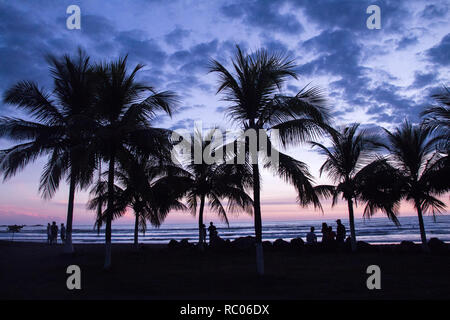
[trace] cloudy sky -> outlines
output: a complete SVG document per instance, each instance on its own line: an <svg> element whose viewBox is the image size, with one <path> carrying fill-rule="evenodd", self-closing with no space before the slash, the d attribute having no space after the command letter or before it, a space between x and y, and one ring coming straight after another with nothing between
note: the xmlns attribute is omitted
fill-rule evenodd
<svg viewBox="0 0 450 320"><path fill-rule="evenodd" d="M224 128L231 127L223 111L227 105L216 93L217 79L213 74L207 74L207 62L213 58L225 63L232 57L236 43L249 52L262 47L275 51L282 51L294 58L298 66L299 80L289 82L284 91L293 94L308 83L322 87L327 94L336 126L358 121L370 129L380 125L391 129L406 118L417 122L420 110L429 103L430 94L449 84L450 48L450 2L446 1L282 0L243 1L177 0L170 1L156 0L96 0L82 1L48 0L32 1L20 0L12 1L0 0L0 93L19 80L34 80L44 87L51 88L51 81L44 57L46 53L59 54L75 52L77 47L83 47L95 61L109 60L129 53L130 64L142 63L146 65L139 78L161 90L169 89L177 92L182 99L180 110L172 119L160 116L158 125L174 129L182 128L193 129L193 121L202 121L203 127L218 125ZM63 223L66 209L67 187L63 185L53 200L47 201L40 199L37 189L40 173L45 159L39 159L36 163L0 186L0 223L39 223L54 219ZM263 219L270 220L319 218L322 214L310 208L300 208L296 203L294 189L265 171L263 178ZM327 177L318 178L318 169L324 160L305 146L299 146L286 152L307 163L319 182L327 182ZM86 192L77 194L75 209L75 223L93 223L93 213L85 210ZM371 30L366 27L366 8L374 3L381 8L381 30ZM68 5L78 5L81 10L81 30L68 30L66 26ZM346 216L346 208L343 202L331 210L329 204L324 203L325 217ZM11 106L0 104L0 115L27 117ZM193 221L188 214L176 213L169 218L168 222ZM413 214L411 207L405 204L400 212L404 215ZM0 139L0 149L11 145L9 141ZM127 216L119 221L126 224L132 218Z"/></svg>

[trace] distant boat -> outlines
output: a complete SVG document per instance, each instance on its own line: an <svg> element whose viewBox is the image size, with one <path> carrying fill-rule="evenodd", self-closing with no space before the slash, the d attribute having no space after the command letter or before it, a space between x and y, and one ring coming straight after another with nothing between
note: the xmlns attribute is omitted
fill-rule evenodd
<svg viewBox="0 0 450 320"><path fill-rule="evenodd" d="M10 232L12 232L13 233L12 238L12 242L14 239L14 235L16 232L20 232L21 230L25 225L10 225L7 227L7 231Z"/></svg>
<svg viewBox="0 0 450 320"><path fill-rule="evenodd" d="M7 232L14 232L12 233L18 232L22 231L20 230L26 225L10 225L6 228L8 228Z"/></svg>

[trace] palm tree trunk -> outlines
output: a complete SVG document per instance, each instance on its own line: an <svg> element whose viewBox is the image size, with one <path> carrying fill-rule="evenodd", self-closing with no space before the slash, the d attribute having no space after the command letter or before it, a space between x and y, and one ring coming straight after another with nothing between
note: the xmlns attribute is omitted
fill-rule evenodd
<svg viewBox="0 0 450 320"><path fill-rule="evenodd" d="M104 269L109 269L111 266L111 237L112 217L112 213L111 211L113 207L114 196L113 191L114 193L114 181L115 159L114 154L111 154L109 165L108 178L108 195L107 214L106 218L105 237L105 258Z"/></svg>
<svg viewBox="0 0 450 320"><path fill-rule="evenodd" d="M351 198L347 200L348 202L349 218L351 237L351 248L354 253L357 249L357 247L356 236L354 218L353 203L353 202Z"/></svg>
<svg viewBox="0 0 450 320"><path fill-rule="evenodd" d="M99 201L97 208L97 217L98 221L97 222L97 235L101 234L100 233L101 225L102 205L102 203ZM101 180L101 159L99 156L98 163L98 184L100 184Z"/></svg>
<svg viewBox="0 0 450 320"><path fill-rule="evenodd" d="M422 208L419 201L416 200L415 203L418 215L419 224L421 236L422 245L423 251L428 252L429 250L429 248L427 242L426 233L423 220Z"/></svg>
<svg viewBox="0 0 450 320"><path fill-rule="evenodd" d="M72 243L72 235L73 213L74 206L75 186L75 179L73 174L71 174L70 181L69 191L68 208L66 226L66 240L64 248L64 252L69 253L73 253L74 249Z"/></svg>
<svg viewBox="0 0 450 320"><path fill-rule="evenodd" d="M204 242L205 240L203 236L203 216L205 200L205 196L203 194L201 197L199 212L199 218L198 222L199 230L199 243L198 245L200 250L203 251L204 249Z"/></svg>
<svg viewBox="0 0 450 320"><path fill-rule="evenodd" d="M138 242L138 238L139 220L139 213L135 212L135 219L134 236L134 243L135 249L138 249L139 244Z"/></svg>
<svg viewBox="0 0 450 320"><path fill-rule="evenodd" d="M256 257L257 275L264 275L264 262L262 242L262 224L260 202L260 184L259 169L257 159L258 161L258 155L256 155L256 164L252 164L253 172L253 189L254 211L254 215L255 235L256 241L255 245L256 249Z"/></svg>

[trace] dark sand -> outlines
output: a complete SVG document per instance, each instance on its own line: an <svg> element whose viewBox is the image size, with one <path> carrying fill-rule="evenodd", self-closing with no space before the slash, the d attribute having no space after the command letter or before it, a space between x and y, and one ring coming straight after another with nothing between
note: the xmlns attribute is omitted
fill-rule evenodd
<svg viewBox="0 0 450 320"><path fill-rule="evenodd" d="M395 253L385 250L373 253L300 253L292 251L265 251L266 275L262 279L255 275L254 252L207 252L203 254L190 250L173 251L159 245L145 245L138 251L133 250L132 245L113 245L113 268L108 273L102 270L104 254L104 245L91 244L75 245L76 253L72 255L63 255L61 246L49 246L45 244L10 242L0 241L0 299L450 299L450 254ZM66 267L71 264L80 265L82 272L82 290L66 290ZM366 267L372 264L380 265L382 290L368 290L366 286Z"/></svg>

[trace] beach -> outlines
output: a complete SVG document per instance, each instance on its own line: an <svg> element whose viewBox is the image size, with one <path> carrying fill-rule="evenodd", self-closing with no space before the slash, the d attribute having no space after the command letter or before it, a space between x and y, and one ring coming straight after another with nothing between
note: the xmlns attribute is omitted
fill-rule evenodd
<svg viewBox="0 0 450 320"><path fill-rule="evenodd" d="M420 233L417 216L398 217L401 225L397 226L385 217L375 217L371 219L355 218L355 224L357 239L372 244L386 244L399 243L403 241L420 241ZM262 228L262 240L271 241L281 238L287 241L297 237L302 237L304 241L312 225L319 232L321 228L321 224L325 222L336 230L336 220L323 216L313 220L273 221L264 221ZM183 239L193 242L198 241L198 225L196 221L182 223L163 223L159 228L149 227L145 233L139 232L139 242L149 244L166 244L172 239L179 241ZM232 221L229 226L223 223L216 223L220 238L232 240L237 238L254 235L254 226L252 221ZM450 215L440 215L434 220L432 216L424 216L424 223L429 237L436 237L446 242L450 242ZM105 242L104 227L98 235L92 224L80 225L76 224L73 229L72 238L74 243L96 243L100 244ZM37 242L45 242L47 237L46 225L27 225L19 232L14 234L14 241ZM134 237L134 225L114 223L112 229L112 242L118 244L133 243ZM6 230L6 226L0 226L0 240L11 240L13 235ZM347 228L347 235L349 232L349 226L348 219L342 218L342 221ZM317 232L317 236L320 242L322 234Z"/></svg>
<svg viewBox="0 0 450 320"><path fill-rule="evenodd" d="M334 299L450 299L450 293L450 255L448 251L439 253L401 252L393 245L373 245L354 254L347 252L313 252L289 249L269 249L264 252L266 273L264 277L256 277L254 250L198 251L193 248L173 249L164 244L143 244L138 251L130 244L112 244L112 270L103 271L104 246L100 244L75 244L75 254L64 254L61 245L50 246L42 243L0 241L0 299L149 299L153 300L178 299ZM67 276L66 270L69 265L78 265L81 270L81 290L67 290L66 285ZM381 272L381 290L367 290L366 281L369 276L366 272L368 265L379 265Z"/></svg>

